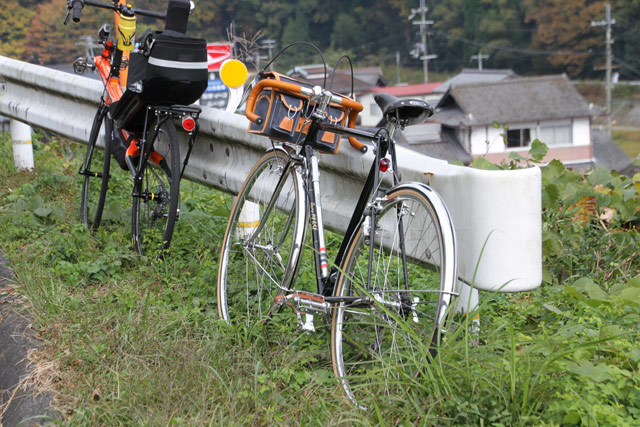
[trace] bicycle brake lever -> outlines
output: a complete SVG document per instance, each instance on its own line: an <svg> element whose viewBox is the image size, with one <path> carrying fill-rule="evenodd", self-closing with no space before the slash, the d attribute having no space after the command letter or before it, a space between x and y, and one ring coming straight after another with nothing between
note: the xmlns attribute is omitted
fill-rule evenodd
<svg viewBox="0 0 640 427"><path fill-rule="evenodd" d="M67 8L67 11L65 19L63 25L67 25L70 15L71 8Z"/></svg>

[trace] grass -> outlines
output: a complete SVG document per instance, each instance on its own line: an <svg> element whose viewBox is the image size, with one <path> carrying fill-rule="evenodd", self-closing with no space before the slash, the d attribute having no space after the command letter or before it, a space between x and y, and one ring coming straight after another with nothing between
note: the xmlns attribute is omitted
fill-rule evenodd
<svg viewBox="0 0 640 427"><path fill-rule="evenodd" d="M80 181L76 175L83 147L57 139L34 138L36 171L16 173L11 162L11 144L7 135L0 135L0 246L16 272L19 290L31 303L34 323L45 343L36 358L47 368L56 390L56 403L64 415L64 425L292 425L376 424L463 425L637 425L640 420L640 336L640 291L638 244L638 186L601 172L585 177L552 165L544 171L544 283L537 291L515 294L481 294L481 329L477 338L481 345L470 346L463 319L453 323L433 362L420 377L406 379L410 391L400 402L381 401L369 411L358 411L345 402L331 370L326 329L310 336L279 325L228 326L217 319L215 287L218 251L231 197L194 184L184 184L182 213L168 257L161 263L138 257L130 248L126 201L126 178L115 194L125 194L119 206L111 206L111 219L97 234L89 234L80 223L78 213ZM592 220L585 225L575 222L573 205L590 188L598 198L598 207L614 206L623 219L610 222Z"/></svg>

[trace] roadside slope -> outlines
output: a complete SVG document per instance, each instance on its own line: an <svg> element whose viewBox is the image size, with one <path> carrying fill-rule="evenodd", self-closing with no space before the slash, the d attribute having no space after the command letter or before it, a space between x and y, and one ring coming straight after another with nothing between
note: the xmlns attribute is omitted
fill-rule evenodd
<svg viewBox="0 0 640 427"><path fill-rule="evenodd" d="M29 350L37 347L39 343L34 337L34 332L31 327L31 323L26 313L25 306L12 290L14 282L13 273L4 256L0 251L0 426L9 427L21 425L28 426L36 424L43 424L48 420L59 417L51 407L51 396L46 393L42 394L37 392L29 380L30 368L27 356Z"/></svg>

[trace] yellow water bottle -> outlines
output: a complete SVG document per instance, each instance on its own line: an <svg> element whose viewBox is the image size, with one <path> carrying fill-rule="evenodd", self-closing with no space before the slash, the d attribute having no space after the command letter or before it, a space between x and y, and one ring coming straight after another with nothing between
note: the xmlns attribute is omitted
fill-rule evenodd
<svg viewBox="0 0 640 427"><path fill-rule="evenodd" d="M128 7L121 12L118 28L119 32L118 39L118 49L124 52L129 52L134 50L134 41L136 29L136 18L130 4L126 6Z"/></svg>

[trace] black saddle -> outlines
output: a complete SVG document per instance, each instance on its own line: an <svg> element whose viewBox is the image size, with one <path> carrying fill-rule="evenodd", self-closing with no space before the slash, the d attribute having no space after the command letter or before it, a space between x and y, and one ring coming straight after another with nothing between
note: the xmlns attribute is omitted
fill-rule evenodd
<svg viewBox="0 0 640 427"><path fill-rule="evenodd" d="M392 95L384 93L380 93L375 95L374 99L383 112L383 117L386 122L395 123L403 127L421 123L427 118L433 115L434 110L429 104L421 100L415 99L400 99Z"/></svg>

